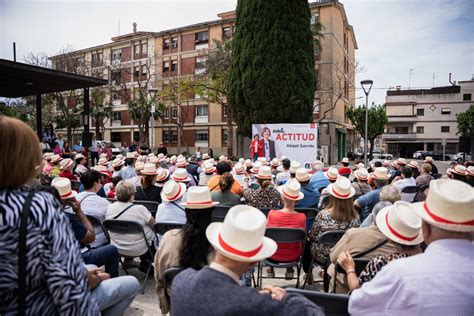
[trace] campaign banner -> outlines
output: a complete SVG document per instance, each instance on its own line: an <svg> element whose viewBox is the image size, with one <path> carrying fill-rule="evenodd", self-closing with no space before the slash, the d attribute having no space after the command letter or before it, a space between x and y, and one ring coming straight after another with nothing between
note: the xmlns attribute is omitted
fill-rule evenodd
<svg viewBox="0 0 474 316"><path fill-rule="evenodd" d="M286 124L252 124L252 142L255 138L255 134L259 136L259 140L263 149L259 151L259 156L263 156L270 160L276 157L279 158L283 156L301 163L301 165L309 169L312 163L317 157L317 145L318 127L316 123L296 124Z"/></svg>

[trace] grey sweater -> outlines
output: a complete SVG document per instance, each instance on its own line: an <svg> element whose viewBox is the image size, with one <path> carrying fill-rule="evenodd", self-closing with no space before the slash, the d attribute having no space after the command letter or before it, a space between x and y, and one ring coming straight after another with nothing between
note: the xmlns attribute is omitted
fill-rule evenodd
<svg viewBox="0 0 474 316"><path fill-rule="evenodd" d="M177 275L173 282L171 294L171 315L261 315L324 315L322 309L300 295L295 293L289 293L285 295L281 302L272 300L270 295L266 294L260 294L256 289L252 288L239 286L235 281L225 274L205 266L202 270L198 271L190 268L185 270Z"/></svg>

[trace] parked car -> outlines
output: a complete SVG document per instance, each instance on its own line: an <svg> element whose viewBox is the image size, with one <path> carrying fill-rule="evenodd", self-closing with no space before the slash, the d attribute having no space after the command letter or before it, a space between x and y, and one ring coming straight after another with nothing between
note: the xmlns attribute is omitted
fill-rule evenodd
<svg viewBox="0 0 474 316"><path fill-rule="evenodd" d="M373 152L373 159L391 160L393 160L393 155L391 154L377 152Z"/></svg>
<svg viewBox="0 0 474 316"><path fill-rule="evenodd" d="M414 151L413 158L416 159L424 159L427 155L428 151L416 151L415 153Z"/></svg>
<svg viewBox="0 0 474 316"><path fill-rule="evenodd" d="M97 139L97 143L99 147L103 150L105 149L106 145L106 144L110 144L109 145L112 150L113 157L121 153L120 149L116 147L117 146L113 143L108 141L98 140Z"/></svg>
<svg viewBox="0 0 474 316"><path fill-rule="evenodd" d="M459 152L453 156L453 160L457 161L458 162L470 161L471 159L471 155L468 154L463 152Z"/></svg>
<svg viewBox="0 0 474 316"><path fill-rule="evenodd" d="M432 160L443 160L443 154L439 152L429 151L428 150L426 154L423 158L424 160L426 156L430 156L434 159ZM447 161L451 160L451 157L447 154L444 155L444 160Z"/></svg>

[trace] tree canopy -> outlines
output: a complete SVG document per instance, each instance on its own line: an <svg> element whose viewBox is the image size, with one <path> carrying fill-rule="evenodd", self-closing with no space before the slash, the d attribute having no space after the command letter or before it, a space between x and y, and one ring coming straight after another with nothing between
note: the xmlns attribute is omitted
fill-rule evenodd
<svg viewBox="0 0 474 316"><path fill-rule="evenodd" d="M292 1L280 0L269 1L259 0L239 0L237 6L236 32L232 41L232 62L229 77L229 102L233 118L238 126L239 134L250 135L251 123L300 123L312 121L316 77L314 59L314 39L310 24L310 10L307 0L296 0Z"/></svg>
<svg viewBox="0 0 474 316"><path fill-rule="evenodd" d="M458 127L458 134L460 134L463 136L470 136L474 137L474 104L471 104L469 108L466 112L461 112L463 113L456 114L457 123Z"/></svg>

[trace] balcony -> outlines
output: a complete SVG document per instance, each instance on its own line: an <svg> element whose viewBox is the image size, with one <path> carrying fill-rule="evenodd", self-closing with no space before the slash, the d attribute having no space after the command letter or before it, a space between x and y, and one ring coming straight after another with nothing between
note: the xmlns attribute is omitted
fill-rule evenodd
<svg viewBox="0 0 474 316"><path fill-rule="evenodd" d="M196 116L195 119L195 123L199 124L203 124L208 123L208 116Z"/></svg>
<svg viewBox="0 0 474 316"><path fill-rule="evenodd" d="M382 135L382 136L384 140L392 141L405 140L414 140L417 138L417 134L415 133L386 133Z"/></svg>

